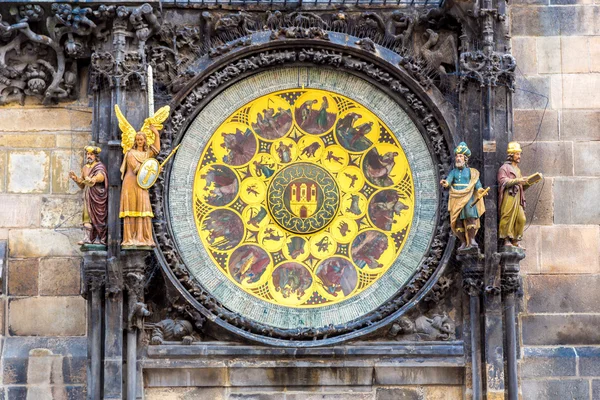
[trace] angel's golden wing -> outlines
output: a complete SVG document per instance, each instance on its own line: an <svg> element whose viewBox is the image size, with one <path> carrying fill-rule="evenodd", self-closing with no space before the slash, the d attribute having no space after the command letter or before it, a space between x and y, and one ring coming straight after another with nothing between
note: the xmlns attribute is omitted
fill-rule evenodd
<svg viewBox="0 0 600 400"><path fill-rule="evenodd" d="M149 128L150 125L154 125L155 128L159 131L163 129L162 123L169 117L170 110L170 106L164 106L157 110L153 116L145 119L143 127L141 129L146 135L148 147L149 146L155 143L155 136L153 132Z"/></svg>
<svg viewBox="0 0 600 400"><path fill-rule="evenodd" d="M119 122L119 127L122 132L122 138L121 145L123 149L124 154L128 152L133 146L135 139L136 131L126 119L122 113L118 105L115 103L115 113Z"/></svg>

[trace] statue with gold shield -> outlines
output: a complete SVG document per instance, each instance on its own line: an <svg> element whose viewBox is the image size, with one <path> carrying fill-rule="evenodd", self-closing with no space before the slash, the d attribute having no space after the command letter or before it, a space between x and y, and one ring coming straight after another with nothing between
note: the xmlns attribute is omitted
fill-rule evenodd
<svg viewBox="0 0 600 400"><path fill-rule="evenodd" d="M124 219L123 237L122 244L123 248L151 248L156 246L153 237L151 221L154 215L152 209L148 190L155 182L162 167L155 158L160 153L160 139L159 132L162 128L162 123L168 118L170 110L169 106L162 107L152 116L146 119L140 131L136 131L126 119L117 105L115 105L115 110L122 133L121 145L125 154L121 168L122 185L119 216Z"/></svg>

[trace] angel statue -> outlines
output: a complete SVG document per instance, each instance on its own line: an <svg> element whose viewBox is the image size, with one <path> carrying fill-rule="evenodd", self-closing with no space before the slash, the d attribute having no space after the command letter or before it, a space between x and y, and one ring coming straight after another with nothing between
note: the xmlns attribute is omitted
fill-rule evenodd
<svg viewBox="0 0 600 400"><path fill-rule="evenodd" d="M162 107L152 116L146 119L141 130L137 132L126 119L117 104L115 107L115 112L119 122L119 126L122 132L122 139L121 144L124 154L123 162L120 169L123 182L121 193L119 217L124 219L122 248L134 248L155 247L151 221L154 216L151 205L148 188L143 188L139 185L137 176L144 161L159 154L160 150L160 141L159 130L163 129L162 124L168 117L170 110L169 106Z"/></svg>

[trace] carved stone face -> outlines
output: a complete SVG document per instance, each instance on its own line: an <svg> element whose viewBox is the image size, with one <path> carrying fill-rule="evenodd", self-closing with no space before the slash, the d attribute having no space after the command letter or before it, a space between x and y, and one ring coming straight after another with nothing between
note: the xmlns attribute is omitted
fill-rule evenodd
<svg viewBox="0 0 600 400"><path fill-rule="evenodd" d="M466 162L465 157L463 154L456 154L455 157L455 167L461 169L465 166Z"/></svg>
<svg viewBox="0 0 600 400"><path fill-rule="evenodd" d="M93 152L88 151L87 153L86 151L86 162L87 164L91 164L97 160L97 155Z"/></svg>
<svg viewBox="0 0 600 400"><path fill-rule="evenodd" d="M137 134L135 138L135 141L136 147L139 151L141 149L142 151L145 147L146 143L146 139L145 135L141 134Z"/></svg>

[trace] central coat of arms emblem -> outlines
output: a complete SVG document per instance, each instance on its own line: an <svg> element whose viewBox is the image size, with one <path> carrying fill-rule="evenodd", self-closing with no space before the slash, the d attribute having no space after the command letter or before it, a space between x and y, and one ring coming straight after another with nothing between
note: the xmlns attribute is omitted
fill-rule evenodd
<svg viewBox="0 0 600 400"><path fill-rule="evenodd" d="M332 175L323 168L309 163L297 163L286 167L279 171L274 177L268 191L268 206L275 221L285 230L296 233L313 233L325 228L335 216L338 208L340 199L339 190Z"/></svg>

